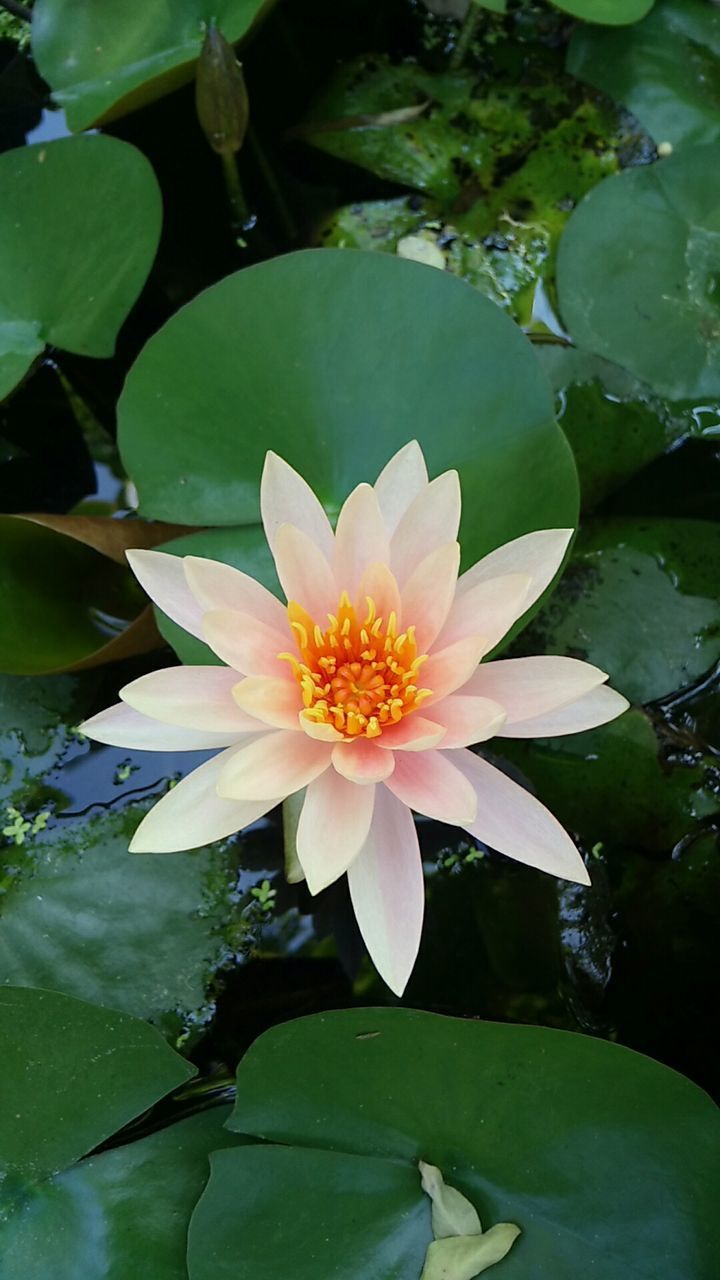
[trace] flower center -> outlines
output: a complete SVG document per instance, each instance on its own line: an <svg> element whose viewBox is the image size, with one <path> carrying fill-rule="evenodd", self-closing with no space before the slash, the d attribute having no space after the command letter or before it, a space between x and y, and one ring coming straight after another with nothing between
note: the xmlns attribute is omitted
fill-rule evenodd
<svg viewBox="0 0 720 1280"><path fill-rule="evenodd" d="M396 723L419 706L432 690L418 687L418 672L427 655L418 655L413 626L398 634L396 614L392 612L386 621L378 615L375 602L367 596L367 615L360 621L347 593L343 592L336 615L327 614L329 625L324 631L295 601L288 604L288 615L300 656L289 653L279 654L280 658L290 661L301 691L304 705L303 717L310 722L329 725L349 738L380 736L384 728Z"/></svg>

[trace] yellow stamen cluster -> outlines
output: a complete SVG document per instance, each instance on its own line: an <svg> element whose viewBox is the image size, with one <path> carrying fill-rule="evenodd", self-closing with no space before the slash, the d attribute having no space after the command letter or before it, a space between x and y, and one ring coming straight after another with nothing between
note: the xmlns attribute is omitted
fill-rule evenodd
<svg viewBox="0 0 720 1280"><path fill-rule="evenodd" d="M278 657L290 661L302 693L305 719L320 725L328 725L348 738L374 738L418 707L432 690L418 687L418 672L427 655L418 655L414 626L398 634L396 614L392 611L386 621L377 614L375 602L367 596L367 615L360 621L347 593L343 592L336 615L327 614L329 625L324 631L295 601L288 605L289 622L296 639L299 656L285 652Z"/></svg>

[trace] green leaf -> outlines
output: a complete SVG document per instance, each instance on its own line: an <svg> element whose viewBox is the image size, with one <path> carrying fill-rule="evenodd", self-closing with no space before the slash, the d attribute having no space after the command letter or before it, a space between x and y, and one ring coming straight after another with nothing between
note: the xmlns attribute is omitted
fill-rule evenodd
<svg viewBox="0 0 720 1280"><path fill-rule="evenodd" d="M131 371L119 406L120 444L125 466L137 485L144 512L202 524L256 524L259 512L259 479L266 450L273 448L301 471L333 514L355 482L373 480L393 452L413 438L420 439L432 473L457 466L465 492L461 536L466 562L529 529L574 523L578 495L570 448L552 419L551 393L529 345L509 319L471 288L439 271L408 261L358 252L322 250L288 255L229 276L186 306L147 344Z"/></svg>
<svg viewBox="0 0 720 1280"><path fill-rule="evenodd" d="M111 1276L147 1276L149 1280L187 1280L186 1237L190 1215L208 1177L208 1154L213 1150L243 1142L221 1128L228 1109L223 1106L199 1113L144 1138L93 1156L35 1189L30 1200L20 1200L0 1221L0 1242L9 1280L80 1280L107 1280Z"/></svg>
<svg viewBox="0 0 720 1280"><path fill-rule="evenodd" d="M555 7L589 23L623 27L637 22L645 16L652 7L654 0L551 0Z"/></svg>
<svg viewBox="0 0 720 1280"><path fill-rule="evenodd" d="M686 1079L648 1059L608 1042L543 1028L463 1021L410 1010L361 1009L324 1014L276 1027L257 1040L239 1066L237 1100L230 1125L236 1131L284 1146L245 1149L227 1157L201 1201L191 1226L190 1280L229 1276L271 1280L280 1265L303 1277L334 1274L321 1260L329 1257L346 1280L369 1275L367 1254L339 1251L352 1209L365 1224L365 1190L371 1168L376 1188L383 1177L397 1232L403 1227L400 1203L391 1204L388 1180L411 1170L425 1217L414 1218L410 1184L403 1209L416 1247L429 1244L428 1208L415 1167L419 1158L436 1163L477 1208L483 1224L514 1221L524 1232L497 1272L510 1280L573 1280L590 1269L598 1280L613 1280L625 1273L639 1280L705 1280L712 1274L720 1241L714 1199L718 1169L718 1115L710 1099ZM377 1265L373 1274L414 1279L420 1269ZM376 1206L377 1230L387 1240L388 1225L382 1202ZM351 1163L339 1183L337 1159ZM244 1248L249 1238L253 1247L251 1266ZM265 1258L256 1244L265 1234Z"/></svg>
<svg viewBox="0 0 720 1280"><path fill-rule="evenodd" d="M351 1280L375 1276L390 1280L419 1280L426 1249L431 1240L429 1203L421 1193L417 1170L404 1163L330 1151L250 1145L233 1151L219 1151L211 1157L211 1179L192 1217L188 1240L188 1265L190 1280L273 1280L281 1274L297 1280L318 1280L336 1276Z"/></svg>
<svg viewBox="0 0 720 1280"><path fill-rule="evenodd" d="M689 436L714 438L715 421L705 427L692 402L669 402L660 398L625 369L576 348L548 345L537 347L538 357L560 398L559 420L573 450L579 473L583 510L590 510L646 465L666 452L672 445ZM708 406L708 416L716 418L720 413L719 404L714 415Z"/></svg>
<svg viewBox="0 0 720 1280"><path fill-rule="evenodd" d="M563 318L576 345L625 367L659 394L674 399L716 397L720 392L720 144L686 148L671 158L608 178L586 196L570 218L559 245L557 269L558 295Z"/></svg>
<svg viewBox="0 0 720 1280"><path fill-rule="evenodd" d="M11 391L47 343L80 355L112 356L118 330L135 301L152 263L160 235L161 197L153 171L141 152L112 137L89 136L59 140L7 152L0 157L0 317L0 399Z"/></svg>
<svg viewBox="0 0 720 1280"><path fill-rule="evenodd" d="M32 521L10 516L0 516L0 594L7 605L0 615L0 670L13 674L37 674L120 657L152 647L152 640L138 621L146 601L128 569L112 562L91 547Z"/></svg>
<svg viewBox="0 0 720 1280"><path fill-rule="evenodd" d="M100 1008L60 993L21 987L4 986L0 988L0 1039L4 1046L3 1071L3 1104L0 1110L0 1168L6 1173L36 1181L66 1168L158 1100L193 1076L196 1069L182 1060L149 1025L112 1009Z"/></svg>
<svg viewBox="0 0 720 1280"><path fill-rule="evenodd" d="M720 655L720 525L708 521L618 518L588 523L577 539L569 566L553 598L519 642L517 651L567 654L587 660L610 673L611 682L633 701L648 702L688 685L712 667Z"/></svg>
<svg viewBox="0 0 720 1280"><path fill-rule="evenodd" d="M78 131L100 121L106 122L133 110L180 86L192 77L208 23L212 18L228 41L239 41L268 4L268 0L174 0L170 6L163 0L103 0L99 6L94 0L39 0L33 9L32 53L42 76L49 82L55 99L64 108L71 129Z"/></svg>
<svg viewBox="0 0 720 1280"><path fill-rule="evenodd" d="M717 141L720 137L720 116L717 84L720 73L720 13L714 5L694 0L660 0L642 22L628 30L614 31L588 26L578 26L570 40L566 67L574 75L601 90L632 111L658 144L667 142L673 146Z"/></svg>

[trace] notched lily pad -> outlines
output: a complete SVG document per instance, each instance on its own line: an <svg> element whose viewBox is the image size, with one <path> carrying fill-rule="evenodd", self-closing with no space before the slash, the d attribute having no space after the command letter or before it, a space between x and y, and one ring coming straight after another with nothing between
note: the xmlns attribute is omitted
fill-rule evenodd
<svg viewBox="0 0 720 1280"><path fill-rule="evenodd" d="M48 343L79 355L112 356L118 330L143 286L159 242L162 198L152 170L144 156L132 146L108 136L87 136L59 140L7 152L0 157L0 188L4 194L0 206L0 399L9 393ZM72 30L75 16L68 17L68 27Z"/></svg>
<svg viewBox="0 0 720 1280"><path fill-rule="evenodd" d="M558 296L563 319L577 345L627 368L659 394L672 399L718 397L720 389L720 144L686 148L665 160L613 176L590 192L572 215L559 245L557 270Z"/></svg>

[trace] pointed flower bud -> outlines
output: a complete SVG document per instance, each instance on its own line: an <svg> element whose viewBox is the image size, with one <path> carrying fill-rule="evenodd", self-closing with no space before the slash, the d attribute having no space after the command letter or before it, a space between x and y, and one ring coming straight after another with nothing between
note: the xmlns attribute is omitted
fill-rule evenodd
<svg viewBox="0 0 720 1280"><path fill-rule="evenodd" d="M232 46L212 23L208 28L196 70L196 109L199 122L212 149L220 155L229 156L236 154L242 147L249 120L249 103L243 71Z"/></svg>

